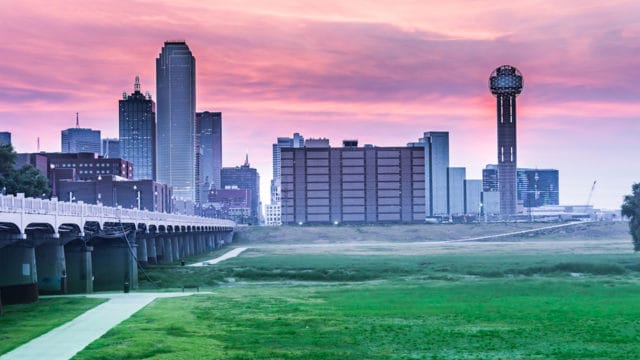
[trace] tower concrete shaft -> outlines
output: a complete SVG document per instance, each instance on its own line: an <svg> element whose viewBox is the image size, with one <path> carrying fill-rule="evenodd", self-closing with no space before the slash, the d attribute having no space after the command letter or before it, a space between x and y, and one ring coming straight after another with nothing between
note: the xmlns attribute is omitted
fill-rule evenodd
<svg viewBox="0 0 640 360"><path fill-rule="evenodd" d="M516 181L517 157L516 134L516 96L513 94L503 94L497 96L497 124L498 154L498 184L500 195L500 212L504 215L512 215L516 213L517 196Z"/></svg>

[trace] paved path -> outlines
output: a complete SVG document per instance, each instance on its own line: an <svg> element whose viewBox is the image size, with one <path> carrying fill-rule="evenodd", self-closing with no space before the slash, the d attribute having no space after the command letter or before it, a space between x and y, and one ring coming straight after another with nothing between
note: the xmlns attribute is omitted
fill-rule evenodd
<svg viewBox="0 0 640 360"><path fill-rule="evenodd" d="M109 298L110 300L90 310L71 321L21 346L10 352L0 356L0 360L36 359L59 360L66 360L71 358L77 353L111 329L157 298L185 296L191 295L194 293L133 293L123 294L91 294L86 297Z"/></svg>
<svg viewBox="0 0 640 360"><path fill-rule="evenodd" d="M189 266L202 266L213 265L225 260L238 256L241 253L247 249L246 247L242 247L240 248L236 248L216 258L215 258L201 262L195 263L188 265Z"/></svg>

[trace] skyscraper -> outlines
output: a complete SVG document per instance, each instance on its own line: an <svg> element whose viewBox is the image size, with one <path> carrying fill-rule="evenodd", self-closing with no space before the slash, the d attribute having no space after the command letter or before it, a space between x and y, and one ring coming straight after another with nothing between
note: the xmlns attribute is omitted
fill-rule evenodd
<svg viewBox="0 0 640 360"><path fill-rule="evenodd" d="M197 178L198 194L197 202L207 202L208 194L209 189L221 189L221 181L220 174L222 166L222 130L221 125L222 117L220 112L210 112L206 111L196 113L196 140L198 148L197 155Z"/></svg>
<svg viewBox="0 0 640 360"><path fill-rule="evenodd" d="M88 152L100 154L101 150L101 140L100 131L86 128L80 128L79 123L79 116L76 112L76 128L71 128L61 131L61 149L62 153L71 153Z"/></svg>
<svg viewBox="0 0 640 360"><path fill-rule="evenodd" d="M276 204L280 202L281 172L281 148L300 148L304 147L304 137L298 133L294 133L292 137L278 137L276 143L272 144L273 175L271 186L271 204Z"/></svg>
<svg viewBox="0 0 640 360"><path fill-rule="evenodd" d="M516 213L516 204L517 200L516 183L517 154L516 139L516 96L521 93L523 86L523 78L520 72L516 68L509 65L503 65L494 70L490 75L489 86L492 93L497 99L498 175L498 184L500 195L500 211L501 215L506 216L512 215Z"/></svg>
<svg viewBox="0 0 640 360"><path fill-rule="evenodd" d="M449 157L449 132L425 132L423 138L419 141L424 145L425 151L425 200L426 217L430 217L448 215L448 177Z"/></svg>
<svg viewBox="0 0 640 360"><path fill-rule="evenodd" d="M155 104L151 98L150 94L143 95L140 90L139 76L135 77L134 91L130 96L123 92L123 97L119 102L119 127L120 147L121 157L133 163L135 168L134 175L135 180L145 179L156 180L156 135Z"/></svg>
<svg viewBox="0 0 640 360"><path fill-rule="evenodd" d="M157 99L157 180L162 183L168 184L173 186L175 196L187 200L195 201L196 193L196 177L195 110L196 95L195 78L195 58L184 41L166 41L156 61Z"/></svg>

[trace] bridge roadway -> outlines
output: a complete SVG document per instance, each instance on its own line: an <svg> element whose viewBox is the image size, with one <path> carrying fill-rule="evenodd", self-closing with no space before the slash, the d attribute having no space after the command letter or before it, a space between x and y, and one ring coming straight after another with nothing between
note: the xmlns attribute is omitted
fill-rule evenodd
<svg viewBox="0 0 640 360"><path fill-rule="evenodd" d="M35 302L40 294L88 293L95 291L134 289L138 286L138 266L160 263L173 263L184 258L211 251L231 242L235 225L234 221L137 210L23 197L0 195L0 304Z"/></svg>

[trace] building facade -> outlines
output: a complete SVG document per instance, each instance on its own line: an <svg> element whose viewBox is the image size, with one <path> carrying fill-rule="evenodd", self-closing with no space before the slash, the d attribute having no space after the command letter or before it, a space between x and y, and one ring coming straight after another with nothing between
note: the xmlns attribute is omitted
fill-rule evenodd
<svg viewBox="0 0 640 360"><path fill-rule="evenodd" d="M517 171L517 181L518 201L522 203L525 208L537 207L551 205L559 205L559 172L555 169L541 169L519 168Z"/></svg>
<svg viewBox="0 0 640 360"><path fill-rule="evenodd" d="M423 222L425 217L425 190L424 149L419 147L357 147L357 143L349 142L342 148L321 147L316 141L311 148L281 148L282 221L284 225L315 223L366 223L389 222Z"/></svg>
<svg viewBox="0 0 640 360"><path fill-rule="evenodd" d="M105 206L117 207L172 213L172 190L169 186L158 183L152 180L128 180L112 175L105 175L93 180L76 180L66 179L58 182L59 199L62 201L82 202L92 204L101 204Z"/></svg>
<svg viewBox="0 0 640 360"><path fill-rule="evenodd" d="M196 61L185 41L166 41L156 61L157 101L157 163L156 178L159 182L171 185L176 197L195 202L196 192L196 170L195 115L196 93Z"/></svg>
<svg viewBox="0 0 640 360"><path fill-rule="evenodd" d="M465 215L465 187L466 169L463 167L450 167L447 169L448 173L448 215Z"/></svg>
<svg viewBox="0 0 640 360"><path fill-rule="evenodd" d="M121 157L133 163L135 167L134 179L156 179L156 125L155 104L148 91L146 95L142 94L140 87L139 77L135 76L134 91L132 94L123 93L123 97L119 102L119 130Z"/></svg>
<svg viewBox="0 0 640 360"><path fill-rule="evenodd" d="M298 133L294 133L292 137L278 137L276 142L272 146L273 177L271 183L271 205L279 204L280 200L281 156L281 148L300 148L304 146L304 137Z"/></svg>
<svg viewBox="0 0 640 360"><path fill-rule="evenodd" d="M448 198L448 177L449 157L449 132L425 132L423 137L416 143L410 143L409 146L414 147L424 147L425 171L425 199L426 217L440 217L449 215Z"/></svg>
<svg viewBox="0 0 640 360"><path fill-rule="evenodd" d="M465 214L475 216L479 216L482 212L482 180L476 180L470 179L464 181L465 197Z"/></svg>
<svg viewBox="0 0 640 360"><path fill-rule="evenodd" d="M500 214L507 217L516 214L517 204L516 174L517 164L516 123L516 96L521 93L523 86L523 78L520 72L514 67L507 65L503 65L494 70L490 76L489 82L489 86L492 93L496 97L497 101L498 176L500 199Z"/></svg>
<svg viewBox="0 0 640 360"><path fill-rule="evenodd" d="M121 158L120 145L120 140L113 138L106 138L102 140L102 146L100 155L105 158Z"/></svg>
<svg viewBox="0 0 640 360"><path fill-rule="evenodd" d="M251 201L252 201L251 191L248 189L235 189L213 189L208 192L208 197L207 201L208 205L203 211L205 216L223 219L229 219L241 224L246 224L251 223L252 219Z"/></svg>
<svg viewBox="0 0 640 360"><path fill-rule="evenodd" d="M256 168L251 168L247 158L244 164L238 167L226 167L221 169L221 181L223 189L242 189L250 191L251 201L251 212L249 220L246 222L249 224L256 225L260 223L261 214L260 191L260 178Z"/></svg>
<svg viewBox="0 0 640 360"><path fill-rule="evenodd" d="M87 152L99 154L101 153L101 134L99 130L94 130L86 128L71 128L61 131L61 147L62 153L74 153Z"/></svg>
<svg viewBox="0 0 640 360"><path fill-rule="evenodd" d="M208 193L210 189L221 189L222 149L222 117L221 112L207 112L196 112L196 140L198 148L197 155L197 169L196 173L198 190L196 202L203 203L208 201Z"/></svg>
<svg viewBox="0 0 640 360"><path fill-rule="evenodd" d="M11 139L11 132L0 132L0 145L7 144L9 145L12 144Z"/></svg>

